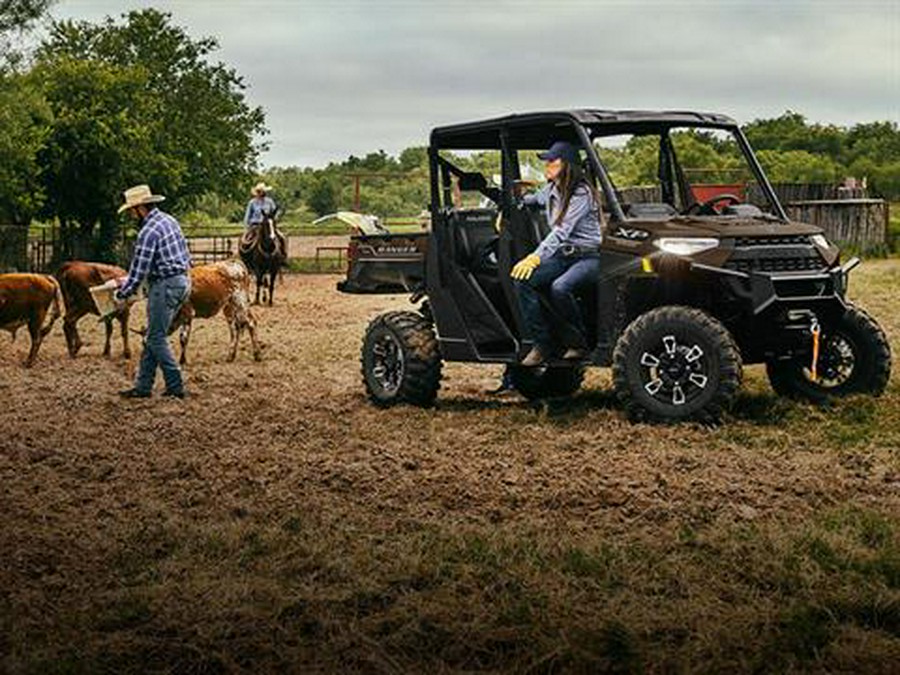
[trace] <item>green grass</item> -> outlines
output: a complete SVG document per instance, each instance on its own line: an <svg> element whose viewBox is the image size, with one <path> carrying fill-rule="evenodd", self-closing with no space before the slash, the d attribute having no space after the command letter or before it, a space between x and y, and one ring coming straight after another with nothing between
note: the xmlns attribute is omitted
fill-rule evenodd
<svg viewBox="0 0 900 675"><path fill-rule="evenodd" d="M289 273L333 273L337 274L346 272L347 263L345 258L340 260L335 257L321 257L318 261L314 258L293 258L288 260L286 268Z"/></svg>

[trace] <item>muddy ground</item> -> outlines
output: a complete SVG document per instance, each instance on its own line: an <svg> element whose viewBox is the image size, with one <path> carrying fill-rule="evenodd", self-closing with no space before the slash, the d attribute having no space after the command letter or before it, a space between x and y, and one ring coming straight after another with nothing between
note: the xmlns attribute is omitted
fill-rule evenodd
<svg viewBox="0 0 900 675"><path fill-rule="evenodd" d="M256 309L265 350L262 362L254 362L245 342L235 363L227 363L228 331L221 317L196 324L186 372L189 400L120 401L115 392L129 386L133 365L118 358L122 344L114 337L112 361L101 358L102 332L92 317L80 324L88 345L75 361L66 357L60 324L50 334L33 369L23 369L27 334L0 347L0 672L506 671L517 672L832 670L890 672L900 658L900 392L896 373L881 399L855 398L823 409L777 399L757 366L746 369L744 391L728 421L718 428L633 426L616 406L606 370L591 371L584 390L570 401L539 404L488 395L501 369L449 363L435 409L377 409L366 400L359 376L359 345L367 320L382 310L408 307L405 297L352 297L334 291L335 276L297 275L276 290L275 307ZM900 347L899 260L870 263L858 273L851 292L882 322L896 351ZM140 307L132 324L143 325Z"/></svg>

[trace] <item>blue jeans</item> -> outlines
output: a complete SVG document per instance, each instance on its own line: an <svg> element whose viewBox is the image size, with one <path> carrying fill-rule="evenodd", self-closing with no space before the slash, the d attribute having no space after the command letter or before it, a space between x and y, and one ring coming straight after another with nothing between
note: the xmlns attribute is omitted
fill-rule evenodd
<svg viewBox="0 0 900 675"><path fill-rule="evenodd" d="M596 257L565 256L557 254L540 263L529 279L516 282L519 302L525 325L525 337L529 339L546 355L553 352L554 341L550 330L551 322L562 318L580 337L580 344L568 344L564 346L587 348L584 322L574 294L578 289L597 280L600 272L600 260ZM540 293L548 290L555 316L548 317L540 299Z"/></svg>
<svg viewBox="0 0 900 675"><path fill-rule="evenodd" d="M147 332L145 336L139 370L135 384L135 389L147 393L152 392L157 366L162 371L167 391L183 392L183 382L181 372L168 343L168 330L175 313L187 297L190 287L187 275L179 275L152 283L149 288L147 307Z"/></svg>

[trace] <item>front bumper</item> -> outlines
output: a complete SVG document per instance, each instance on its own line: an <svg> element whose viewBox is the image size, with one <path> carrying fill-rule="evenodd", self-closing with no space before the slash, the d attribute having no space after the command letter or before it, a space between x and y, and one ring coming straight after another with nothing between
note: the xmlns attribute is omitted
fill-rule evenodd
<svg viewBox="0 0 900 675"><path fill-rule="evenodd" d="M757 317L774 308L790 309L795 308L808 309L812 311L834 309L836 304L841 309L847 308L845 298L849 272L859 264L859 258L853 258L843 265L819 272L786 273L744 272L692 262L691 270L719 275L735 295L749 302L753 316Z"/></svg>

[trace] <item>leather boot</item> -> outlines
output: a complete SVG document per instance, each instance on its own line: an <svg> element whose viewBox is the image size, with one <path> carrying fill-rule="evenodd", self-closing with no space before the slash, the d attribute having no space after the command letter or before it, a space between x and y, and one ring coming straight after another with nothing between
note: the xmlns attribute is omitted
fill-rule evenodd
<svg viewBox="0 0 900 675"><path fill-rule="evenodd" d="M532 348L520 362L520 365L526 367L535 367L544 363L545 359L539 348L535 346Z"/></svg>

